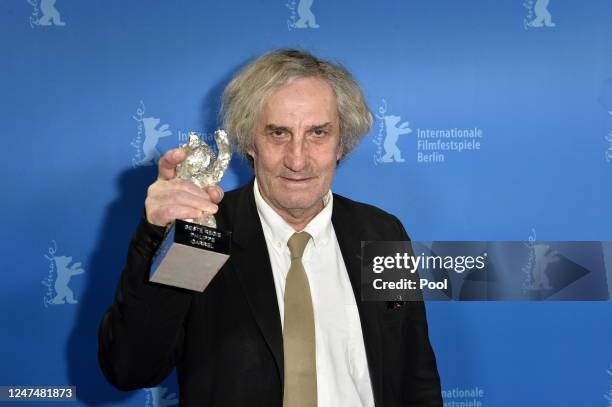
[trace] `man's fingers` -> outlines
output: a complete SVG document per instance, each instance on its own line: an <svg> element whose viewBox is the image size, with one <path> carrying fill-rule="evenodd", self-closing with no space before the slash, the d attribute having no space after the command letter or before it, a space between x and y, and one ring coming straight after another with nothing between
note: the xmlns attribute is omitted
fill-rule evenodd
<svg viewBox="0 0 612 407"><path fill-rule="evenodd" d="M200 196L216 204L218 204L222 200L224 195L224 191L220 187L216 186L209 186L203 189L197 186L190 181L178 179L172 182L177 184L180 190L188 192L195 195Z"/></svg>
<svg viewBox="0 0 612 407"><path fill-rule="evenodd" d="M170 180L174 178L176 174L176 166L180 163L186 159L186 153L183 149L177 148L168 151L160 158L159 162L159 166L158 179Z"/></svg>
<svg viewBox="0 0 612 407"><path fill-rule="evenodd" d="M197 219L204 215L212 215L217 213L219 209L218 204L223 198L224 192L219 186L211 186L203 189L195 185L191 181L175 178L175 165L185 159L185 152L177 149L165 154L160 161L160 178L149 187L145 204L148 222L158 225L165 225L177 219ZM162 179L162 177L169 177L172 179Z"/></svg>
<svg viewBox="0 0 612 407"><path fill-rule="evenodd" d="M156 210L147 211L147 220L151 223L160 226L165 226L178 219L186 220L187 219L198 219L204 215L213 214L217 210L211 211L198 209L191 206L177 205L158 207Z"/></svg>
<svg viewBox="0 0 612 407"><path fill-rule="evenodd" d="M179 178L169 181L170 190L188 192L194 195L201 197L201 198L209 200L209 194L201 188L197 186L192 182L188 180L178 179Z"/></svg>
<svg viewBox="0 0 612 407"><path fill-rule="evenodd" d="M212 202L216 203L217 204L223 199L224 193L223 189L217 186L210 186L206 188L206 192L207 192Z"/></svg>
<svg viewBox="0 0 612 407"><path fill-rule="evenodd" d="M196 195L186 191L168 191L166 197L165 195L166 202L172 202L172 205L185 206L192 207L192 208L212 214L216 213L218 210L218 206L210 200L199 195Z"/></svg>
<svg viewBox="0 0 612 407"><path fill-rule="evenodd" d="M195 198L214 204L215 203L208 191L201 188L192 183L191 181L176 178L172 180L159 180L157 181L149 187L147 197L152 199L157 202L172 202L175 195L183 193L191 195ZM216 198L222 197L222 192L217 191L213 193Z"/></svg>
<svg viewBox="0 0 612 407"><path fill-rule="evenodd" d="M183 219L181 220L190 219L196 219L202 216L202 211L191 207L185 206L173 206L164 208L162 217L166 220L166 223L169 223L177 219Z"/></svg>

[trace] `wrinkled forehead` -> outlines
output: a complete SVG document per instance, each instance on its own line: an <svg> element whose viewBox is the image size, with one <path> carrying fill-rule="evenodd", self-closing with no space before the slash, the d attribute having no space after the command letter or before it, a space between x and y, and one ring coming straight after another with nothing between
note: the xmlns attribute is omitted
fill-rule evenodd
<svg viewBox="0 0 612 407"><path fill-rule="evenodd" d="M299 123L311 126L320 125L327 123L338 124L338 113L336 95L331 85L324 79L317 77L307 77L293 80L275 90L263 100L258 119L258 127L271 124L284 125Z"/></svg>

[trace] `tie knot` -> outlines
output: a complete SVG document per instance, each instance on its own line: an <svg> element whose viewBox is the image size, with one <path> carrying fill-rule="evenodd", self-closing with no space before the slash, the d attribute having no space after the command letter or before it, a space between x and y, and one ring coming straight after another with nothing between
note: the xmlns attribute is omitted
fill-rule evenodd
<svg viewBox="0 0 612 407"><path fill-rule="evenodd" d="M287 245L290 251L291 259L301 259L306 246L311 236L306 232L303 231L298 233L294 233L288 241Z"/></svg>

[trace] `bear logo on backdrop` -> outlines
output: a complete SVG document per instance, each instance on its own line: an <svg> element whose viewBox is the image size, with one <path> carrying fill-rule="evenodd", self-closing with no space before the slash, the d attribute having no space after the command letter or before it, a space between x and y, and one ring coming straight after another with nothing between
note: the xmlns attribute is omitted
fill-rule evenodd
<svg viewBox="0 0 612 407"><path fill-rule="evenodd" d="M56 0L27 0L29 4L33 7L33 11L30 17L29 21L32 28L35 26L66 26L65 22L61 20L61 15L59 11L55 6Z"/></svg>
<svg viewBox="0 0 612 407"><path fill-rule="evenodd" d="M550 248L550 245L544 244L536 244L532 247L534 255L534 266L531 275L530 284L525 288L536 290L549 290L553 289L550 283L550 279L547 270L549 265L560 260L558 253Z"/></svg>
<svg viewBox="0 0 612 407"><path fill-rule="evenodd" d="M608 143L609 143L608 148L606 151L606 162L612 162L612 129L605 138ZM608 112L608 113L610 116L611 119L612 117L612 112Z"/></svg>
<svg viewBox="0 0 612 407"><path fill-rule="evenodd" d="M73 276L82 274L86 271L82 267L80 262L73 262L73 257L69 256L57 256L57 244L54 239L44 256L49 262L49 268L46 279L41 282L47 288L43 298L44 306L66 304L77 304L78 302L69 286L69 284Z"/></svg>
<svg viewBox="0 0 612 407"><path fill-rule="evenodd" d="M550 277L547 269L553 263L558 262L560 258L557 252L551 249L549 244L544 244L536 243L536 231L532 228L531 232L528 238L527 246L529 253L527 263L522 269L525 276L525 280L523 286L524 290L552 290L553 288L550 283Z"/></svg>
<svg viewBox="0 0 612 407"><path fill-rule="evenodd" d="M524 25L525 29L534 28L539 28L543 27L550 28L557 26L552 20L552 16L548 8L550 0L525 0L523 5L527 10L527 15L524 20Z"/></svg>
<svg viewBox="0 0 612 407"><path fill-rule="evenodd" d="M612 162L612 130L605 136L605 140L609 143L605 152L605 159L608 163ZM612 111L607 112L612 120Z"/></svg>
<svg viewBox="0 0 612 407"><path fill-rule="evenodd" d="M607 375L609 376L609 380L610 382L608 391L604 394L604 398L608 403L608 407L612 407L612 364L611 364L609 369L606 370Z"/></svg>
<svg viewBox="0 0 612 407"><path fill-rule="evenodd" d="M608 407L612 407L612 362L610 365L610 368L606 370L606 374L607 373L610 380L610 388L609 388L607 393L605 394L604 395L604 399L608 400Z"/></svg>
<svg viewBox="0 0 612 407"><path fill-rule="evenodd" d="M174 405L178 404L179 400L175 392L167 394L168 390L170 390L166 387L160 386L154 388L145 389L146 396L145 397L145 407L165 407Z"/></svg>
<svg viewBox="0 0 612 407"><path fill-rule="evenodd" d="M413 140L416 148L412 156L417 164L432 164L445 163L449 157L468 151L480 151L484 132L482 128L476 126L469 128L459 128L455 127L443 128L422 128L418 127L413 131L408 121L402 121L401 115L389 114L386 100L382 98L382 102L377 111L376 116L378 122L377 131L372 141L376 146L373 158L375 164L402 163L406 162L406 157L400 146L406 145L405 136L413 134L409 139Z"/></svg>
<svg viewBox="0 0 612 407"><path fill-rule="evenodd" d="M290 31L294 29L319 28L319 26L316 21L316 17L312 11L313 0L289 0L286 6L290 11L290 16L287 22L288 28Z"/></svg>
<svg viewBox="0 0 612 407"><path fill-rule="evenodd" d="M137 136L132 140L131 144L135 151L132 161L133 167L155 165L159 159L161 154L158 148L158 144L161 139L172 135L168 124L160 125L161 119L151 116L145 117L146 108L143 101L141 101L136 111L136 115L131 116L138 123L137 128Z"/></svg>
<svg viewBox="0 0 612 407"><path fill-rule="evenodd" d="M562 245L558 246L557 243L551 244L543 242L536 242L536 230L532 228L528 241L525 245L527 250L527 257L523 266L522 270L524 277L522 284L523 293L534 299L544 300L550 298L555 294L568 287L589 273L590 271L579 264L571 260L565 253ZM561 251L554 250L553 245ZM608 268L605 264L603 268Z"/></svg>
<svg viewBox="0 0 612 407"><path fill-rule="evenodd" d="M174 134L169 128L169 124L161 124L161 118L146 115L146 108L144 102L141 100L135 114L131 116L137 123L137 132L135 137L131 140L130 144L134 149L134 153L131 160L133 168L144 166L150 166L157 165L163 150L160 146L160 141ZM214 144L214 133L200 132L183 128L175 131L176 137L175 141L166 142L173 148L180 144L188 143L190 134L195 132L200 139L210 144Z"/></svg>
<svg viewBox="0 0 612 407"><path fill-rule="evenodd" d="M601 106L608 120L609 126L612 126L612 74L608 74L608 77L604 81L601 88L600 94L598 98L598 102ZM612 163L612 129L607 131L607 133L604 137L606 148L604 152L604 158L607 163Z"/></svg>
<svg viewBox="0 0 612 407"><path fill-rule="evenodd" d="M405 162L405 158L402 157L402 153L397 144L401 136L410 134L412 131L407 121L401 122L401 116L395 115L387 114L387 102L383 98L376 117L379 121L378 132L373 141L377 145L374 157L375 164L396 162L397 163Z"/></svg>

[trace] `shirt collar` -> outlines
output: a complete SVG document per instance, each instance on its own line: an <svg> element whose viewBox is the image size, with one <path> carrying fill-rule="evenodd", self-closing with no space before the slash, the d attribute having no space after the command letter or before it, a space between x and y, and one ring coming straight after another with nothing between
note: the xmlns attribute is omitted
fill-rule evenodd
<svg viewBox="0 0 612 407"><path fill-rule="evenodd" d="M281 247L286 245L290 237L296 232L262 197L258 186L257 179L254 180L254 193L255 201L258 213L262 222L262 226L266 228L275 243ZM332 192L330 189L324 197L324 207L306 226L303 230L311 235L315 247L320 244L324 245L328 243L330 239L332 230L332 224L331 219L333 208Z"/></svg>

